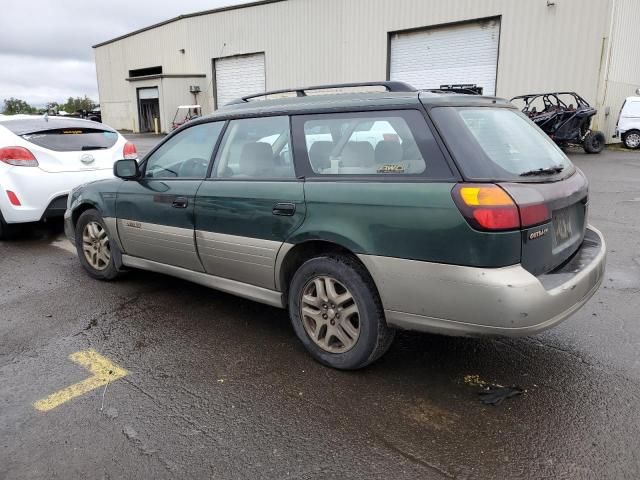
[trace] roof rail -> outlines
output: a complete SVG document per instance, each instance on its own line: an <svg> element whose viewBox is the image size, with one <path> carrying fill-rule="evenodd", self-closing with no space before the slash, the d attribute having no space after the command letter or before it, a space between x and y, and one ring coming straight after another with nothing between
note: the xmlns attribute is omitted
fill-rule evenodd
<svg viewBox="0 0 640 480"><path fill-rule="evenodd" d="M345 83L337 84L331 84L289 89L274 90L245 96L228 103L227 105L232 105L245 103L252 99L267 96L286 93L296 93L296 97L305 97L307 91L335 89L342 88L352 88L374 86L384 87L388 92L414 92L418 90L406 83L397 81L380 81L376 82Z"/></svg>

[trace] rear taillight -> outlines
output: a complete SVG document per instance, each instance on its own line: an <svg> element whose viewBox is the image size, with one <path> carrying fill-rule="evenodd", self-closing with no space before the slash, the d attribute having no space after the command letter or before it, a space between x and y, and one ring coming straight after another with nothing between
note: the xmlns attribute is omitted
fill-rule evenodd
<svg viewBox="0 0 640 480"><path fill-rule="evenodd" d="M477 229L487 231L501 231L516 230L544 223L550 219L550 212L545 204L517 205L508 193L498 186L490 184L459 184L451 191L454 201L471 226Z"/></svg>
<svg viewBox="0 0 640 480"><path fill-rule="evenodd" d="M527 228L545 223L551 219L551 215L548 207L544 204L533 204L529 205L519 205L521 224L522 228Z"/></svg>
<svg viewBox="0 0 640 480"><path fill-rule="evenodd" d="M5 147L0 149L0 161L13 166L36 167L38 166L38 162L34 155L27 149L23 147Z"/></svg>
<svg viewBox="0 0 640 480"><path fill-rule="evenodd" d="M6 191L8 199L13 206L21 206L21 203L17 196L13 191L9 190Z"/></svg>
<svg viewBox="0 0 640 480"><path fill-rule="evenodd" d="M126 142L123 149L123 158L126 159L137 159L138 157L137 150L135 144L131 142Z"/></svg>

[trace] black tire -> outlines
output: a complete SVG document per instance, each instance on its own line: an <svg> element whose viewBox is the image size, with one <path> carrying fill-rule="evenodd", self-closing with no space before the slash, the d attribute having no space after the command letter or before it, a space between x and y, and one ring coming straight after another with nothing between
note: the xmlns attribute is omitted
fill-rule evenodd
<svg viewBox="0 0 640 480"><path fill-rule="evenodd" d="M623 135L622 140L626 148L634 150L640 148L640 130L632 130L627 132Z"/></svg>
<svg viewBox="0 0 640 480"><path fill-rule="evenodd" d="M103 219L97 210L91 209L81 213L75 227L75 240L78 256L81 264L87 273L92 277L100 280L109 281L117 278L120 274L116 266L114 258L120 252L116 252L118 247L115 242L108 241L107 246L110 252L109 261L104 268L98 269L91 265L85 255L83 248L83 233L86 227L89 223L94 222L98 224L106 231L106 227Z"/></svg>
<svg viewBox="0 0 640 480"><path fill-rule="evenodd" d="M583 148L586 153L593 154L597 154L602 152L605 146L606 139L604 133L599 131L593 131L588 133L583 142Z"/></svg>
<svg viewBox="0 0 640 480"><path fill-rule="evenodd" d="M6 240L8 237L8 227L0 211L0 240Z"/></svg>
<svg viewBox="0 0 640 480"><path fill-rule="evenodd" d="M345 256L324 256L308 260L295 273L290 285L288 302L290 318L295 332L305 347L316 360L329 367L344 370L353 370L365 367L380 358L389 348L395 336L395 331L387 326L381 302L374 283L366 269L355 260ZM331 353L317 345L305 328L301 312L301 305L304 288L320 276L328 276L336 280L346 288L351 295L358 311L359 334L355 343L350 349L342 353Z"/></svg>

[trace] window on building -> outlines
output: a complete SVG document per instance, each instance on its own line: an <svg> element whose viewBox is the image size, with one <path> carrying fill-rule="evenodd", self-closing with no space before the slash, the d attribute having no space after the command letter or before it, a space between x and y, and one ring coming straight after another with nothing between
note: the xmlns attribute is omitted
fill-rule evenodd
<svg viewBox="0 0 640 480"><path fill-rule="evenodd" d="M132 78L146 76L155 75L159 75L163 73L163 69L162 66L151 67L131 70L129 70L129 77Z"/></svg>

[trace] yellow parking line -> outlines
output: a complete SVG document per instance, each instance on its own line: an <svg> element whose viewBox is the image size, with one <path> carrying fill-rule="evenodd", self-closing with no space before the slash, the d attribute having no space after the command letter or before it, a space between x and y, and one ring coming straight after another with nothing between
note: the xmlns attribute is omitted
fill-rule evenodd
<svg viewBox="0 0 640 480"><path fill-rule="evenodd" d="M70 360L84 367L92 373L91 377L56 392L43 399L36 401L33 405L38 411L48 411L55 408L71 399L82 395L125 376L129 373L126 370L113 363L92 349L89 350L76 352L69 356Z"/></svg>

